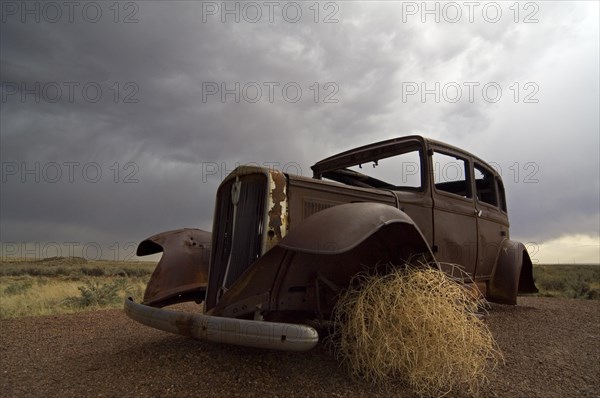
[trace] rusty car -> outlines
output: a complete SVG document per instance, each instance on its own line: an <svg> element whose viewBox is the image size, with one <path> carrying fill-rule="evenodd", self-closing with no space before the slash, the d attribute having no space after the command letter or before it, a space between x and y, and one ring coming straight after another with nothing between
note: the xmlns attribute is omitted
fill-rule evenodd
<svg viewBox="0 0 600 398"><path fill-rule="evenodd" d="M148 284L141 304L128 297L125 301L125 312L131 318L147 326L204 340L255 347L298 351L311 349L320 340L316 325L331 318L338 295L358 272L384 272L390 264L398 266L418 261L440 269L452 277L470 285L490 302L516 304L518 293L536 293L530 256L523 244L510 239L505 189L500 174L489 164L469 152L435 140L414 135L396 138L355 148L321 160L312 166L313 178L255 166L240 166L223 179L216 193L212 232L189 228L160 233L140 242L137 251L138 256L164 252ZM202 305L197 313L163 308L182 302L195 302Z"/></svg>

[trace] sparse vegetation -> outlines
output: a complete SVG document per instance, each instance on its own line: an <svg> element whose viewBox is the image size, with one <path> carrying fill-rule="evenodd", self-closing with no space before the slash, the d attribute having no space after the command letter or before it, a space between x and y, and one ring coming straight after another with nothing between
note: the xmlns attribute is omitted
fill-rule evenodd
<svg viewBox="0 0 600 398"><path fill-rule="evenodd" d="M584 299L600 299L600 265L572 264L561 264L539 265L535 264L533 268L535 282L539 290L541 296L554 297L562 297Z"/></svg>
<svg viewBox="0 0 600 398"><path fill-rule="evenodd" d="M52 258L34 261L23 259L9 261L3 260L0 264L0 277L29 275L30 276L62 277L79 278L86 276L90 276L94 277L103 276L149 277L153 271L156 263L150 262L120 261L89 261L83 258L73 257L56 257Z"/></svg>
<svg viewBox="0 0 600 398"><path fill-rule="evenodd" d="M103 302L94 304L94 299L83 298L85 293L80 290L99 292L122 280L117 296L122 298L127 294L136 297L142 297L147 282L157 263L152 262L120 261L94 261L76 257L56 258L36 260L22 258L16 259L3 259L0 263L0 319L33 315L47 315L72 312L95 308L115 308L121 305L120 299L107 304ZM542 296L588 299L600 299L600 265L539 265L535 264L534 269L534 278Z"/></svg>
<svg viewBox="0 0 600 398"><path fill-rule="evenodd" d="M349 288L341 296L336 307L333 333L330 340L339 359L347 365L352 374L383 386L389 381L398 380L406 382L421 396L441 396L461 388L474 395L487 380L485 371L496 366L501 356L489 329L475 314L482 303L460 285L436 269L407 267L384 276L374 275L357 275Z"/></svg>
<svg viewBox="0 0 600 398"><path fill-rule="evenodd" d="M8 296L10 296L24 293L25 292L30 289L33 285L33 281L30 279L26 279L28 280L16 281L16 282L5 287L3 291L3 295Z"/></svg>
<svg viewBox="0 0 600 398"><path fill-rule="evenodd" d="M124 290L126 290L127 282L123 277L114 281L106 282L101 282L97 280L85 280L83 285L78 287L81 296L72 296L65 299L65 303L72 306L80 308L93 307L101 307L118 304L121 300L119 293Z"/></svg>
<svg viewBox="0 0 600 398"><path fill-rule="evenodd" d="M157 263L147 262L139 262L93 261L75 257L68 258L54 258L39 260L18 259L4 260L0 263L0 319L34 315L48 315L102 308L118 308L127 294L138 298L142 296L147 282Z"/></svg>

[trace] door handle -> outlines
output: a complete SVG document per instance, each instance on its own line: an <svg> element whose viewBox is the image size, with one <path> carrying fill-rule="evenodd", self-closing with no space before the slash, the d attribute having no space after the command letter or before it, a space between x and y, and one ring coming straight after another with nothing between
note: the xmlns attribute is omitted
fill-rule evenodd
<svg viewBox="0 0 600 398"><path fill-rule="evenodd" d="M474 211L476 216L479 217L481 217L482 213L482 210L478 209L475 209Z"/></svg>

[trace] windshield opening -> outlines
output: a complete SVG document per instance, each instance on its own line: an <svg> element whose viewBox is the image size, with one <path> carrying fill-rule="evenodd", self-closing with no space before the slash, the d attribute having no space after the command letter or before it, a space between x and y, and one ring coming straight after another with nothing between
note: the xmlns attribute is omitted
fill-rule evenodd
<svg viewBox="0 0 600 398"><path fill-rule="evenodd" d="M324 173L323 178L350 185L359 187L398 190L422 190L423 185L422 170L422 158L420 149L416 148L392 156L369 160L362 163L349 166L345 168Z"/></svg>

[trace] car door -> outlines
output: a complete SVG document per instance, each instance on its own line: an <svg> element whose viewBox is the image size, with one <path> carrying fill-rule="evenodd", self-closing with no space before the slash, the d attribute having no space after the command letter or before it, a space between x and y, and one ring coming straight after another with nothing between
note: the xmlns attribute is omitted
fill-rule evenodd
<svg viewBox="0 0 600 398"><path fill-rule="evenodd" d="M451 269L457 265L472 277L475 271L477 263L477 225L476 210L472 193L470 158L466 155L448 148L438 148L434 147L429 151L430 157L430 169L432 185L434 237L434 248L435 254L444 271L455 276L460 276L460 272Z"/></svg>
<svg viewBox="0 0 600 398"><path fill-rule="evenodd" d="M491 278L494 267L501 243L503 240L508 238L508 230L509 226L505 203L504 190L500 176L493 172L491 168L480 162L475 161L474 164L474 184L473 189L477 211L478 249L478 254L477 265L475 275L475 280L486 280Z"/></svg>

